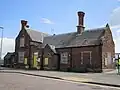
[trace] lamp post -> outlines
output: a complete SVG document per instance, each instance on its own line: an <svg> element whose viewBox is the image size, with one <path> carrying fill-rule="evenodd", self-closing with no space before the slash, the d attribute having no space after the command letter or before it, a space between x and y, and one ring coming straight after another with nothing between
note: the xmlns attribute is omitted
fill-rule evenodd
<svg viewBox="0 0 120 90"><path fill-rule="evenodd" d="M3 38L3 29L5 28L1 27L0 28L2 31L1 37L1 41L0 54L0 60L2 60L2 50Z"/></svg>

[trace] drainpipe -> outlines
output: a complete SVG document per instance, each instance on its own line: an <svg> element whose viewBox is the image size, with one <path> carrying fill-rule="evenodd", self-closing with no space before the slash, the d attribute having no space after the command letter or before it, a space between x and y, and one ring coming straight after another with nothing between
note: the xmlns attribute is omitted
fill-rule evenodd
<svg viewBox="0 0 120 90"><path fill-rule="evenodd" d="M29 70L31 67L31 49L30 40L29 43Z"/></svg>
<svg viewBox="0 0 120 90"><path fill-rule="evenodd" d="M71 52L70 63L70 69L72 69L72 49L71 47Z"/></svg>
<svg viewBox="0 0 120 90"><path fill-rule="evenodd" d="M41 70L43 70L43 61L44 55L43 57L44 53L44 49L45 48L41 49L42 51L41 56L40 67L41 65Z"/></svg>

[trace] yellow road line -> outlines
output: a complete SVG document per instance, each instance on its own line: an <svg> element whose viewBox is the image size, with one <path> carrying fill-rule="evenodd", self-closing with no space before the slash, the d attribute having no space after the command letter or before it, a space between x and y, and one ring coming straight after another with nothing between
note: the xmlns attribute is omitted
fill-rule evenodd
<svg viewBox="0 0 120 90"><path fill-rule="evenodd" d="M84 80L84 82L88 81L92 81L92 79L83 78L73 77L63 77L63 79L68 80L76 81L83 82Z"/></svg>
<svg viewBox="0 0 120 90"><path fill-rule="evenodd" d="M110 90L110 88L115 89L119 89L120 90L120 87L115 87L102 85L92 84L87 83L83 83L83 81L91 81L93 80L83 78L69 77L61 77L66 80L55 79L43 77L38 77L41 78L42 78L50 80L55 80L65 82L77 84L81 84L91 86L96 86L105 88L109 88ZM37 76L28 75L24 75L27 76L35 77ZM67 80L68 80L68 81L67 82ZM78 82L75 82L76 81Z"/></svg>
<svg viewBox="0 0 120 90"><path fill-rule="evenodd" d="M82 85L88 85L88 86L97 86L97 87L108 88L108 89L119 89L120 90L120 88L119 87L105 86L105 85L89 84L89 83L84 83L82 82L83 79L85 81L89 79L79 78L79 79L82 79L76 82L73 80L70 81L70 79L68 81L67 80L58 80L59 79L45 78L45 79L52 79L52 80L57 80L57 81L68 82L68 83L74 83L74 84L82 84ZM89 81L90 81L90 78ZM42 77L41 77L42 78ZM44 77L43 78L44 78ZM70 78L70 77L69 77ZM73 77L72 78L73 78ZM74 77L75 78L75 77ZM65 78L64 78L65 79Z"/></svg>

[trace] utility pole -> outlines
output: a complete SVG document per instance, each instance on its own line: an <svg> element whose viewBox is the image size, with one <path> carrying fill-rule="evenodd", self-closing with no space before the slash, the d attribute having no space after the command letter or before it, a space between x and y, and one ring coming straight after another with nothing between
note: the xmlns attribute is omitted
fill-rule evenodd
<svg viewBox="0 0 120 90"><path fill-rule="evenodd" d="M2 60L2 50L3 38L3 29L5 28L1 27L0 28L2 30L1 37L1 41L0 54L0 60Z"/></svg>

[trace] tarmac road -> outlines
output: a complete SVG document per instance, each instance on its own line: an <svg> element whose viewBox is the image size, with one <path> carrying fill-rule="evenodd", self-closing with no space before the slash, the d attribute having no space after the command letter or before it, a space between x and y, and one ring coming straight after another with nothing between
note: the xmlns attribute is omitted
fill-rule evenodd
<svg viewBox="0 0 120 90"><path fill-rule="evenodd" d="M90 85L79 83L73 83L65 81L59 80L50 79L39 77L32 76L19 74L9 73L0 73L0 90L118 90L118 89L106 87L103 87Z"/></svg>

